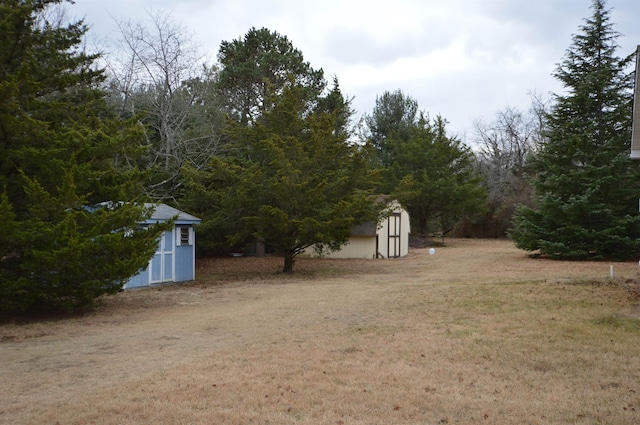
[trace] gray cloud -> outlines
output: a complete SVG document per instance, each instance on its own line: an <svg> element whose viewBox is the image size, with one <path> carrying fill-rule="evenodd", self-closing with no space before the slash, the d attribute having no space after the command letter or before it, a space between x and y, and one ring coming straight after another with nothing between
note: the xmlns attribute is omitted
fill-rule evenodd
<svg viewBox="0 0 640 425"><path fill-rule="evenodd" d="M345 66L366 64L376 66L388 64L400 59L413 58L428 54L434 50L446 46L455 39L455 28L447 28L444 23L425 20L422 26L417 30L398 28L391 29L386 32L381 32L378 28L374 31L357 28L342 27L333 27L324 41L324 50L326 55L334 58Z"/></svg>
<svg viewBox="0 0 640 425"><path fill-rule="evenodd" d="M561 89L551 74L571 43L571 37L590 14L590 0L398 0L391 2L380 0L326 0L322 1L260 0L83 0L70 7L76 16L85 16L97 38L113 39L115 26L109 15L139 21L147 19L145 9L171 9L174 18L192 31L203 50L214 59L221 41L242 37L250 27L266 27L287 36L315 68L323 68L328 75L337 75L344 93L355 97L354 106L360 113L371 113L377 94L398 89L417 99L421 108L433 115L440 114L449 121L451 130L461 134L470 131L474 120L480 118L490 119L500 110L510 106L526 109L529 104L529 91L545 94ZM640 42L640 2L636 0L609 0L609 7L613 8L612 21L623 36L618 39L621 55L632 53Z"/></svg>

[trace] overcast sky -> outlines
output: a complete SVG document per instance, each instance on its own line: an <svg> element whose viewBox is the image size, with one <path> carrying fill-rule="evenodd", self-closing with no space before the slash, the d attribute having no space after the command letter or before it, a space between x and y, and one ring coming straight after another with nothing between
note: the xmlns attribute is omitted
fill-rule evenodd
<svg viewBox="0 0 640 425"><path fill-rule="evenodd" d="M75 0L76 4L70 7L71 16L83 17L90 27L92 36L107 42L119 37L115 21L149 22L148 11L169 11L173 21L188 28L210 61L214 62L221 42L242 38L251 27L266 28L286 36L314 68L323 68L327 80L336 75L344 94L354 98L353 105L358 114L371 113L377 95L399 89L418 101L420 109L433 116L441 115L449 122L449 131L471 144L473 140L473 123L477 120L491 121L497 112L509 107L527 110L531 102L530 92L535 92L548 99L550 92L561 92L561 86L551 75L585 19L591 16L590 0L251 0ZM620 32L618 57L632 54L640 41L640 0L608 0L608 7L612 9L611 21L616 31Z"/></svg>

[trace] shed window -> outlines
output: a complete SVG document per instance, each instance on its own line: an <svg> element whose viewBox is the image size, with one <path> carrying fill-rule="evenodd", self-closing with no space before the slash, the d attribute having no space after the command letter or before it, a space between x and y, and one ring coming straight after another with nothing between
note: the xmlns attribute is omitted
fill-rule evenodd
<svg viewBox="0 0 640 425"><path fill-rule="evenodd" d="M179 243L179 247L180 246L192 245L190 228L188 227L180 227Z"/></svg>

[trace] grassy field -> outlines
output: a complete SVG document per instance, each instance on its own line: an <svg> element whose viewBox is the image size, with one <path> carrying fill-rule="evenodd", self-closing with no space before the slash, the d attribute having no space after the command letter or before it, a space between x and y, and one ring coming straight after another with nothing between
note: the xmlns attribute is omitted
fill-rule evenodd
<svg viewBox="0 0 640 425"><path fill-rule="evenodd" d="M507 241L450 240L431 257L426 250L413 250L407 258L392 260L353 260L299 259L293 275L280 275L281 258L215 259L199 262L197 282L126 292L105 299L100 308L90 314L61 320L0 324L0 424L289 424L640 424L640 282L637 263L566 262L531 259Z"/></svg>

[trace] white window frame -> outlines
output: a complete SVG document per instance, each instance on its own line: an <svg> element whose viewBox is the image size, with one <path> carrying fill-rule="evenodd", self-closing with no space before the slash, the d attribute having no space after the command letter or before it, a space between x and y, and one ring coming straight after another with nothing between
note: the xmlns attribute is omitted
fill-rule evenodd
<svg viewBox="0 0 640 425"><path fill-rule="evenodd" d="M194 228L191 226L177 226L176 229L176 246L192 246L194 243ZM182 239L182 235L183 229L187 229L188 233L188 243L184 244L183 245Z"/></svg>

